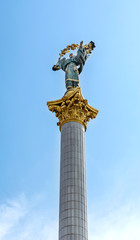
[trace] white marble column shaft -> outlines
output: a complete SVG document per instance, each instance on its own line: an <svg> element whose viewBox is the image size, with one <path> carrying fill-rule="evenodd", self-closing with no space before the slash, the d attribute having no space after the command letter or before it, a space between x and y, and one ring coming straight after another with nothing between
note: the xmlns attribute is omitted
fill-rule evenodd
<svg viewBox="0 0 140 240"><path fill-rule="evenodd" d="M60 174L60 195L59 218L59 240L88 240L87 214L87 202L86 179L86 172L85 149L85 129L82 124L75 121L71 121L64 124L61 129L61 151Z"/></svg>

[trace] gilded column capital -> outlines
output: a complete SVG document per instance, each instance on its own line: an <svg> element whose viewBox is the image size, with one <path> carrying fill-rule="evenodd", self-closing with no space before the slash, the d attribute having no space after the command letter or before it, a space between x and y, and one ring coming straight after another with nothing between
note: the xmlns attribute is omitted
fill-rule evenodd
<svg viewBox="0 0 140 240"><path fill-rule="evenodd" d="M60 132L62 127L64 123L71 121L76 121L81 123L85 127L85 131L87 127L87 122L91 120L90 119L96 118L97 114L98 114L98 110L94 108L89 105L87 100L83 98L80 87L77 87L73 89L66 92L66 93L61 99L53 101L49 101L48 100L47 105L50 111L55 112L56 117L58 117L59 121L57 124L60 128Z"/></svg>

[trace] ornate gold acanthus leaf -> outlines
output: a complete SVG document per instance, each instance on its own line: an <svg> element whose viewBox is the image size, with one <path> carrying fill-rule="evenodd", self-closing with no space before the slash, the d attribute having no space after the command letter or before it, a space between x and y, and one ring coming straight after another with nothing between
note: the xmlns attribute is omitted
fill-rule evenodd
<svg viewBox="0 0 140 240"><path fill-rule="evenodd" d="M54 101L49 101L48 100L47 105L50 111L55 112L56 116L57 118L58 116L59 121L56 125L60 126L60 131L63 124L70 121L75 121L79 122L84 125L86 131L87 123L87 122L96 117L98 113L98 110L94 108L89 105L87 100L83 98L80 87L78 87L76 88L66 92L66 94L61 99Z"/></svg>

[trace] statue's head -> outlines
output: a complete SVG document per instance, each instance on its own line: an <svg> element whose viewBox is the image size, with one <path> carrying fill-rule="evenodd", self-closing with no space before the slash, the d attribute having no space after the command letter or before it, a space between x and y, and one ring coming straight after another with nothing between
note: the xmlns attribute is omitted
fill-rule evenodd
<svg viewBox="0 0 140 240"><path fill-rule="evenodd" d="M71 58L75 57L74 56L74 54L72 53L68 56Z"/></svg>

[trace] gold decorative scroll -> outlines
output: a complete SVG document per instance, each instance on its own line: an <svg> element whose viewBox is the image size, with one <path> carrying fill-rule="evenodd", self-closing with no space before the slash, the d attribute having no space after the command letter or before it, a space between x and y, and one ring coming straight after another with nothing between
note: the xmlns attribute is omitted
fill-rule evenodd
<svg viewBox="0 0 140 240"><path fill-rule="evenodd" d="M83 98L80 87L77 87L66 92L66 93L61 99L54 101L49 101L48 100L47 105L50 111L55 112L56 117L58 117L59 121L57 124L60 128L60 132L61 131L61 127L67 122L72 121L76 121L81 123L85 127L85 131L87 127L87 122L91 120L90 119L96 118L97 114L98 114L98 110L94 108L89 105L87 100Z"/></svg>

